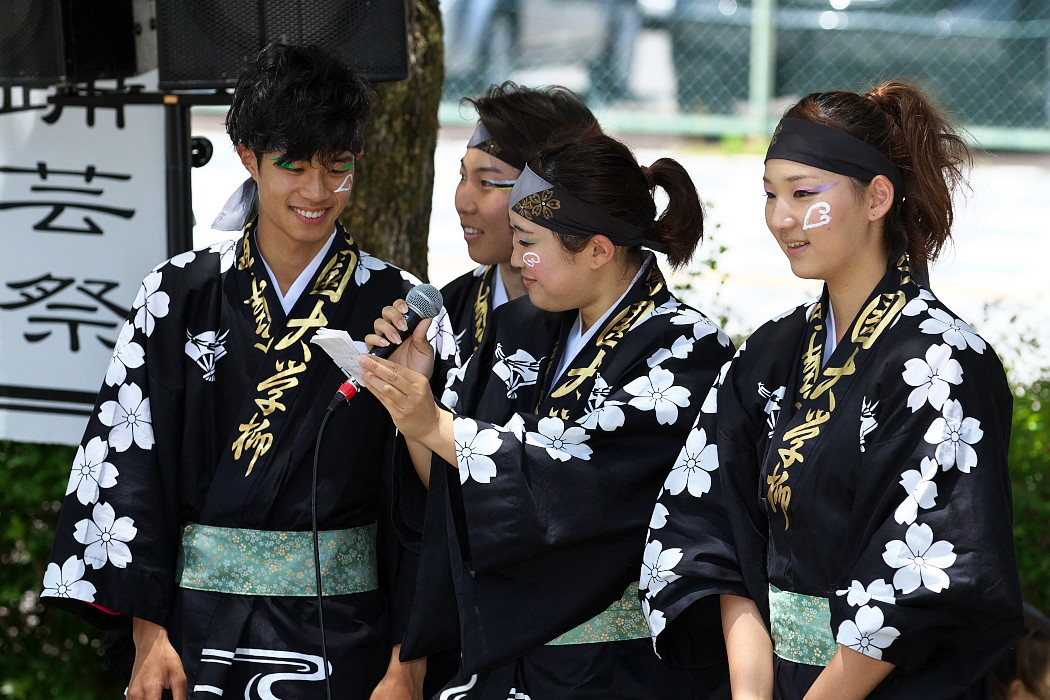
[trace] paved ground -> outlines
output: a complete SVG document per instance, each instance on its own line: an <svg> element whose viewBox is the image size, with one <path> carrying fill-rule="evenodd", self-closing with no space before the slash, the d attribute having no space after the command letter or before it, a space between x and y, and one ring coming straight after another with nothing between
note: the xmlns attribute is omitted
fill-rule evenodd
<svg viewBox="0 0 1050 700"><path fill-rule="evenodd" d="M1050 368L1050 278L1045 270L1050 261L1050 192L1050 154L981 154L970 178L972 193L961 203L955 227L955 244L932 270L933 289L955 312L977 328L995 346L1018 380L1031 377L1042 368ZM714 316L727 316L726 330L733 335L746 335L764 320L819 293L819 284L794 278L764 224L761 156L724 154L715 147L677 139L619 135L634 146L640 161L646 165L662 155L677 158L692 175L709 210L708 239L698 258L716 255L719 274L707 271L679 276L677 283L691 282L694 290L684 293L690 302ZM469 132L459 127L442 130L435 156L436 176L430 240L430 279L440 285L471 268L453 204L458 166ZM194 171L194 209L199 225L194 233L199 246L225 235L207 228L216 212L244 175L215 116L194 114L194 133L211 137L217 151L210 165ZM1032 347L1029 338L1041 343L1041 348Z"/></svg>

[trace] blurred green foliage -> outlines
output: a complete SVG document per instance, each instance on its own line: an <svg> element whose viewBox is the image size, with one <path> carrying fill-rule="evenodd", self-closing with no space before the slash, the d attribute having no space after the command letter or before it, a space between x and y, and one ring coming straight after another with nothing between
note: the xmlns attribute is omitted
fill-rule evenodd
<svg viewBox="0 0 1050 700"><path fill-rule="evenodd" d="M126 684L112 669L102 652L101 634L75 616L44 606L38 598L54 534L54 529L75 451L72 447L0 441L0 548L0 679L0 698L25 699L55 698L85 700L111 700L122 696Z"/></svg>
<svg viewBox="0 0 1050 700"><path fill-rule="evenodd" d="M1009 456L1015 511L1015 538L1025 600L1043 611L1050 610L1050 536L1050 373L1044 373L1042 377L1030 384L1016 387L1011 443Z"/></svg>

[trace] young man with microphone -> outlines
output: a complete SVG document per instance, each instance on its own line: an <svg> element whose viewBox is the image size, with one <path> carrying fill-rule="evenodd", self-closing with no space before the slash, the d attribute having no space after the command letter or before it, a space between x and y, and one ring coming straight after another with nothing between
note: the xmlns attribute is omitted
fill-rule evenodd
<svg viewBox="0 0 1050 700"><path fill-rule="evenodd" d="M337 219L349 199L374 95L365 80L333 54L312 48L271 45L247 66L238 83L226 127L250 177L224 218L244 219L257 195L257 214L238 239L178 255L147 274L119 339L73 467L42 596L108 630L110 659L130 677L129 699L228 697L335 698L406 697L421 682L422 670L396 661L398 553L386 531L387 500L383 474L395 430L386 412L367 391L336 412L326 407L346 376L311 339L319 327L341 329L362 340L382 306L405 296L417 280L360 250ZM318 605L314 548L320 551L323 608ZM451 341L438 355L455 353ZM324 418L327 439L317 439Z"/></svg>

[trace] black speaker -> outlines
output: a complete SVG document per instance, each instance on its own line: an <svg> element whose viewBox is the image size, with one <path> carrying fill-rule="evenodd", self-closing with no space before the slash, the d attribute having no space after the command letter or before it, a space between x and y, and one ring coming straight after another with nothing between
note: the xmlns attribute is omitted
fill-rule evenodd
<svg viewBox="0 0 1050 700"><path fill-rule="evenodd" d="M407 0L157 0L159 89L165 90L220 89L234 86L245 62L251 59L272 40L290 44L314 44L336 51L373 82L406 79L408 74Z"/></svg>
<svg viewBox="0 0 1050 700"><path fill-rule="evenodd" d="M0 20L0 85L42 87L59 84L72 84L104 79L126 78L156 67L155 38L150 0L4 0L0 11L4 15Z"/></svg>

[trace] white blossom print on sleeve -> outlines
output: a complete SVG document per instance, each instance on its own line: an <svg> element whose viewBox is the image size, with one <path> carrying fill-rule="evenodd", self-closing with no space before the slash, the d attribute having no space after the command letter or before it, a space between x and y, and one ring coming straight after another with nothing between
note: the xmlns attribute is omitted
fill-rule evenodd
<svg viewBox="0 0 1050 700"><path fill-rule="evenodd" d="M712 483L712 474L718 467L717 447L713 442L709 444L705 428L695 426L688 436L685 444L663 485L666 490L673 495L679 495L684 491L695 497L699 498L710 490Z"/></svg>
<svg viewBox="0 0 1050 700"><path fill-rule="evenodd" d="M75 491L79 502L84 505L91 505L97 502L102 488L111 488L117 484L118 469L107 461L109 446L97 435L84 445L79 446L74 460L65 494L69 495Z"/></svg>
<svg viewBox="0 0 1050 700"><path fill-rule="evenodd" d="M83 519L75 525L74 539L85 546L84 561L95 569L99 569L111 562L116 568L125 568L133 559L127 543L133 540L138 533L132 518L125 516L117 519L113 507L106 503L99 503L94 506L91 519Z"/></svg>
<svg viewBox="0 0 1050 700"><path fill-rule="evenodd" d="M118 336L104 380L107 386L118 386L126 381L128 369L135 369L141 367L145 361L145 352L141 345L134 342L135 328L133 324L128 321L123 326Z"/></svg>
<svg viewBox="0 0 1050 700"><path fill-rule="evenodd" d="M915 387L909 395L907 402L908 406L914 413L927 402L938 411L950 395L951 385L961 385L963 372L962 365L951 356L952 350L948 344L932 345L925 353L925 359L912 358L906 361L902 379L909 385Z"/></svg>
<svg viewBox="0 0 1050 700"><path fill-rule="evenodd" d="M84 561L74 556L69 556L61 566L54 562L49 563L44 575L42 597L56 597L76 599L91 603L95 601L96 588L91 582L83 580L86 569Z"/></svg>
<svg viewBox="0 0 1050 700"><path fill-rule="evenodd" d="M99 410L99 420L105 425L111 428L108 438L108 444L119 453L130 448L133 443L142 449L149 450L154 446L154 436L149 399L143 397L141 390L134 382L120 386L117 402L110 400L103 403Z"/></svg>
<svg viewBox="0 0 1050 700"><path fill-rule="evenodd" d="M872 658L881 659L883 650L890 646L900 635L900 631L893 627L884 626L884 615L880 609L870 606L862 606L857 612L855 620L846 620L841 623L836 637L836 641Z"/></svg>
<svg viewBox="0 0 1050 700"><path fill-rule="evenodd" d="M718 341L723 347L727 347L730 341L729 337L717 324L697 310L687 307L682 307L678 313L671 319L672 325L692 326L693 339L698 340L714 332Z"/></svg>
<svg viewBox="0 0 1050 700"><path fill-rule="evenodd" d="M635 397L629 400L628 404L643 411L655 411L658 424L670 425L677 421L679 408L689 407L691 393L687 388L674 385L675 378L672 372L660 367L654 367L646 377L638 377L624 386L624 391Z"/></svg>
<svg viewBox="0 0 1050 700"><path fill-rule="evenodd" d="M162 273L158 270L154 270L147 275L140 284L138 293L132 307L135 311L134 322L135 327L143 331L147 337L151 336L156 324L156 319L165 317L168 313L170 300L168 294L159 290L162 279Z"/></svg>
<svg viewBox="0 0 1050 700"><path fill-rule="evenodd" d="M924 457L918 470L908 470L903 473L900 482L907 494L905 498L895 511L894 518L900 524L913 524L917 517L919 509L929 509L935 506L938 493L937 485L933 480L939 469L937 461L928 457Z"/></svg>
<svg viewBox="0 0 1050 700"><path fill-rule="evenodd" d="M362 251L359 256L359 260L354 272L355 282L358 286L362 286L366 284L370 278L372 271L384 270L388 265L383 261L368 253Z"/></svg>
<svg viewBox="0 0 1050 700"><path fill-rule="evenodd" d="M544 448L551 458L561 461L567 461L572 458L589 461L593 450L585 444L589 436L584 428L576 425L566 426L562 419L554 417L547 417L540 420L537 426L538 432L526 432L526 443Z"/></svg>
<svg viewBox="0 0 1050 700"><path fill-rule="evenodd" d="M937 445L935 455L942 469L946 471L954 466L964 473L969 473L971 469L977 466L977 454L972 446L981 440L984 434L977 419L965 417L960 401L948 400L943 403L942 416L934 420L924 437L927 442Z"/></svg>
<svg viewBox="0 0 1050 700"><path fill-rule="evenodd" d="M934 533L927 524L912 524L907 530L904 541L894 540L886 544L882 559L891 567L897 569L893 579L893 587L905 594L915 591L920 585L935 593L939 593L950 586L950 578L945 571L955 563L957 557L952 543L945 540L934 541Z"/></svg>
<svg viewBox="0 0 1050 700"><path fill-rule="evenodd" d="M658 540L652 540L645 547L639 585L639 590L648 591L647 597L652 597L665 587L669 583L681 577L673 571L683 557L683 550L679 548L664 549L662 543Z"/></svg>
<svg viewBox="0 0 1050 700"><path fill-rule="evenodd" d="M892 604L896 603L893 587L883 579L879 578L866 587L859 581L853 580L849 588L836 591L837 596L846 596L848 605L857 607L864 606L873 600L885 603Z"/></svg>
<svg viewBox="0 0 1050 700"><path fill-rule="evenodd" d="M597 374L586 404L586 412L577 422L582 426L590 430L599 429L606 431L611 431L623 426L625 422L625 417L621 407L625 404L619 400L606 401L611 388L601 375Z"/></svg>
<svg viewBox="0 0 1050 700"><path fill-rule="evenodd" d="M478 425L473 419L456 416L454 421L455 446L461 484L470 478L480 483L488 483L497 473L495 462L490 457L498 450L503 442L495 429L478 430Z"/></svg>
<svg viewBox="0 0 1050 700"><path fill-rule="evenodd" d="M934 308L929 310L929 318L920 323L920 328L924 333L934 335L941 335L944 342L960 350L971 348L982 355L987 345L981 337L977 335L971 326L964 321L955 317L943 310Z"/></svg>

